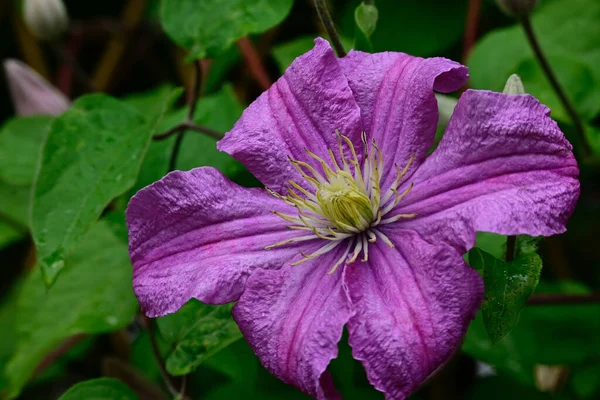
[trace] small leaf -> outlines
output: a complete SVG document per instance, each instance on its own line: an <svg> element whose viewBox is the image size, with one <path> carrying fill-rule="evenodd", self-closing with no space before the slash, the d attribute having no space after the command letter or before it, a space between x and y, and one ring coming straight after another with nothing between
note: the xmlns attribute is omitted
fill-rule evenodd
<svg viewBox="0 0 600 400"><path fill-rule="evenodd" d="M78 383L73 386L58 399L61 400L80 400L84 399L103 400L135 400L139 399L136 395L128 386L116 379L110 378L99 378Z"/></svg>
<svg viewBox="0 0 600 400"><path fill-rule="evenodd" d="M371 36L375 30L378 18L378 12L377 7L373 4L367 4L363 1L355 10L355 21L356 25L355 42L354 49L371 52L373 51L373 47L370 41Z"/></svg>
<svg viewBox="0 0 600 400"><path fill-rule="evenodd" d="M517 323L520 311L537 286L542 267L541 258L536 253L522 254L510 262L504 262L479 249L473 249L468 257L475 269L483 269L483 276L485 287L485 298L482 306L483 320L487 331L493 343L497 342L509 333Z"/></svg>
<svg viewBox="0 0 600 400"><path fill-rule="evenodd" d="M206 305L196 300L191 300L176 313L157 319L157 323L160 334L172 349L166 359L167 370L173 375L183 375L191 372L204 361L224 348L241 338L241 334L231 315L233 304L221 305Z"/></svg>
<svg viewBox="0 0 600 400"><path fill-rule="evenodd" d="M149 118L122 102L104 95L95 94L82 97L75 102L71 109L55 120L50 127L33 191L31 228L45 282L50 286L64 267L64 259L111 201L134 184L155 127L160 115Z"/></svg>
<svg viewBox="0 0 600 400"><path fill-rule="evenodd" d="M0 180L12 185L32 185L41 145L44 137L53 118L46 116L35 116L14 119L6 123L2 128L0 132Z"/></svg>
<svg viewBox="0 0 600 400"><path fill-rule="evenodd" d="M275 1L263 0L163 0L160 12L162 26L169 37L176 43L189 51L189 58L210 58L215 57L227 50L235 41L250 34L261 33L280 23L289 13L293 4L293 0L279 0Z"/></svg>
<svg viewBox="0 0 600 400"><path fill-rule="evenodd" d="M9 383L9 397L16 397L37 366L45 356L69 337L79 334L101 333L116 330L128 324L135 316L138 304L131 288L132 270L126 245L114 236L107 226L102 222L97 224L90 230L81 244L65 262L67 267L63 273L64 277L48 288L41 279L41 270L37 269L27 277L18 296L18 317L16 323L18 342L14 353L5 370Z"/></svg>

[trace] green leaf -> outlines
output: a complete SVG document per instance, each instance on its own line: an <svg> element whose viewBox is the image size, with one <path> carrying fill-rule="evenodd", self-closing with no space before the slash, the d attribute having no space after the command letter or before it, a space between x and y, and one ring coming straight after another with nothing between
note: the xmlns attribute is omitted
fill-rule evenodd
<svg viewBox="0 0 600 400"><path fill-rule="evenodd" d="M183 375L191 372L205 360L229 345L241 338L241 334L231 315L233 304L213 306L203 304L196 300L191 300L176 313L157 319L157 323L160 334L172 349L166 359L167 370L174 375Z"/></svg>
<svg viewBox="0 0 600 400"><path fill-rule="evenodd" d="M92 400L137 400L138 398L134 392L126 385L117 379L107 378L99 378L78 383L73 386L58 399L61 400L81 400L85 399Z"/></svg>
<svg viewBox="0 0 600 400"><path fill-rule="evenodd" d="M211 58L217 56L226 50L237 40L250 34L262 33L280 23L289 14L294 0L280 0L276 1L262 0L164 0L161 9L161 22L166 33L176 43L189 51L189 58Z"/></svg>
<svg viewBox="0 0 600 400"><path fill-rule="evenodd" d="M357 50L372 52L373 48L370 39L375 30L378 18L378 12L377 7L373 4L367 4L363 1L360 5L356 7L355 12L356 33L355 34L355 44L354 48Z"/></svg>
<svg viewBox="0 0 600 400"><path fill-rule="evenodd" d="M16 322L16 328L19 335L15 353L6 367L5 373L9 381L9 396L13 398L17 396L38 363L50 352L68 338L78 334L90 334L107 332L116 330L128 324L135 316L138 304L131 288L132 270L126 245L115 237L104 223L98 223L89 231L84 240L66 261L62 278L49 288L42 282L40 269L36 269L25 281L18 297L18 318Z"/></svg>
<svg viewBox="0 0 600 400"><path fill-rule="evenodd" d="M7 184L0 180L0 213L4 217L8 218L15 223L22 226L25 230L29 226L28 215L28 211L31 188L28 186L19 186Z"/></svg>
<svg viewBox="0 0 600 400"><path fill-rule="evenodd" d="M483 320L487 331L493 343L497 342L508 334L517 323L520 312L527 300L533 293L538 283L542 267L542 260L536 253L522 254L510 262L503 261L475 247L469 254L470 263L475 269L482 270L485 287L485 298L482 306Z"/></svg>
<svg viewBox="0 0 600 400"><path fill-rule="evenodd" d="M37 249L45 282L50 285L64 267L64 259L113 199L127 190L134 184L156 124L157 116L153 116L151 124L145 116L123 102L104 95L95 94L80 97L69 110L52 123L45 143L32 198L32 233Z"/></svg>
<svg viewBox="0 0 600 400"><path fill-rule="evenodd" d="M10 121L5 124L0 131L0 179L8 184L21 186L32 184L42 141L53 118L46 116L36 116L32 117L17 118Z"/></svg>
<svg viewBox="0 0 600 400"><path fill-rule="evenodd" d="M25 236L24 232L2 221L0 216L0 249L20 239Z"/></svg>
<svg viewBox="0 0 600 400"><path fill-rule="evenodd" d="M549 1L541 5L532 17L532 24L541 45L560 82L584 119L591 121L600 111L600 49L597 45L597 39L600 35L600 2L593 0L571 0L567 5L561 1ZM559 101L538 64L520 26L516 25L509 28L498 29L485 36L474 49L468 63L471 79L471 85L475 88L501 91L506 80L512 73L517 73L521 78L527 92L534 95L553 110L553 116L562 120L569 120Z"/></svg>

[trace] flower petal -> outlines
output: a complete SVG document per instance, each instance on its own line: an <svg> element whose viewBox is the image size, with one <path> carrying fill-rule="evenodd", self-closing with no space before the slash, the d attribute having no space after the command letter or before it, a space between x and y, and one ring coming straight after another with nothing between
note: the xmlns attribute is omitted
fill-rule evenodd
<svg viewBox="0 0 600 400"><path fill-rule="evenodd" d="M300 176L290 163L288 157L304 161L320 169L318 162L305 154L305 147L323 158L328 158L328 149L337 149L336 129L353 141L359 154L362 152L360 112L345 77L342 73L335 55L333 51L325 40L317 38L313 49L295 60L282 77L247 108L241 118L218 144L219 150L227 152L240 161L266 186L280 192L290 178L300 182Z"/></svg>
<svg viewBox="0 0 600 400"><path fill-rule="evenodd" d="M343 252L340 245L338 252L334 250L316 259L294 267L286 267L279 270L257 270L247 281L245 290L233 311L234 317L246 339L267 369L277 377L287 383L295 386L312 396L321 399L330 399L339 397L333 386L329 373L325 372L328 364L337 354L337 345L342 335L343 327L351 313L349 303L341 282L342 268L329 276L327 268L334 264Z"/></svg>
<svg viewBox="0 0 600 400"><path fill-rule="evenodd" d="M279 268L299 256L299 249L292 245L265 250L267 246L304 233L286 228L287 223L270 211L290 212L290 208L261 189L247 189L230 182L216 169L205 167L185 172L175 171L154 184L143 189L132 198L127 210L127 220L129 231L129 250L134 269L133 287L146 314L153 317L176 311L192 297L206 303L224 303L237 300L249 275L255 268Z"/></svg>
<svg viewBox="0 0 600 400"><path fill-rule="evenodd" d="M16 114L21 116L34 115L60 115L70 107L70 100L36 72L25 64L17 60L11 59L4 62L4 66L7 76L7 80Z"/></svg>
<svg viewBox="0 0 600 400"><path fill-rule="evenodd" d="M415 155L412 170L420 164L433 144L438 118L438 110L434 91L451 92L460 88L468 79L467 68L456 62L442 58L420 58L401 53L389 52L370 54L352 50L346 57L340 60L340 64L360 108L363 128L369 136L375 138L386 159L386 164L391 166L395 163L402 167L406 165L411 156ZM382 187L386 187L396 178L393 168L388 168L382 182Z"/></svg>
<svg viewBox="0 0 600 400"><path fill-rule="evenodd" d="M396 247L392 249L379 241L369 247L369 261L364 263L357 262L346 267L344 279L355 313L348 322L349 340L354 357L362 361L370 382L379 390L385 393L387 399L405 399L450 358L458 347L470 321L474 316L483 298L484 289L481 277L465 263L456 249L446 245L430 245L413 232L409 231L391 233L386 232Z"/></svg>
<svg viewBox="0 0 600 400"><path fill-rule="evenodd" d="M414 188L400 204L397 213L417 213L416 218L403 222L402 227L417 230L432 241L444 240L465 251L474 245L475 231L486 231L508 235L524 234L547 236L565 231L565 225L574 208L579 193L578 168L569 144L557 125L549 116L549 109L529 95L509 95L493 92L468 90L460 99L446 132L437 149L413 175Z"/></svg>

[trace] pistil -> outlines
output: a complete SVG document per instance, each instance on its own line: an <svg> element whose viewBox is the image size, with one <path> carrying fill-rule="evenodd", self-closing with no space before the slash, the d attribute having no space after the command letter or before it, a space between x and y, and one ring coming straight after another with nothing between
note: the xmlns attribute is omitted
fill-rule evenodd
<svg viewBox="0 0 600 400"><path fill-rule="evenodd" d="M317 239L326 240L326 244L309 254L302 253L302 258L291 265L297 265L322 255L334 249L344 241L347 241L346 249L330 271L331 274L342 264L355 262L362 251L362 261L368 261L368 246L379 238L389 246L394 247L390 239L376 227L408 218L413 218L417 214L399 214L392 217L385 218L413 188L412 183L400 194L398 188L414 160L413 155L402 170L396 164L397 177L382 198L381 193L381 179L384 166L384 158L374 139L368 145L365 133L361 135L365 147L362 168L353 144L349 138L336 131L338 142L338 149L341 165L337 161L332 149L328 150L331 164L306 148L306 153L321 165L322 172L318 171L306 162L290 159L292 166L300 173L307 185L303 186L290 179L287 196L267 189L269 193L297 209L297 215L274 212L278 216L291 223L289 229L310 231L310 234L289 239L266 247L266 250L292 243ZM352 155L351 159L346 158L343 147L344 142Z"/></svg>

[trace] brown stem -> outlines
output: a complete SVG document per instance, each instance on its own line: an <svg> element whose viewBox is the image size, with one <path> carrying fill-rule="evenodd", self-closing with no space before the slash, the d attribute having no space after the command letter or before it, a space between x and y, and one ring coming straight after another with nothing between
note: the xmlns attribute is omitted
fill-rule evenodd
<svg viewBox="0 0 600 400"><path fill-rule="evenodd" d="M338 57L344 57L346 53L336 29L333 21L326 4L326 0L314 0L314 4L318 15L321 21L331 40L333 47L336 51Z"/></svg>
<svg viewBox="0 0 600 400"><path fill-rule="evenodd" d="M463 63L466 63L471 51L474 46L476 42L481 6L481 0L469 0L469 6L467 16L465 23L465 31L463 45L463 53L462 57Z"/></svg>
<svg viewBox="0 0 600 400"><path fill-rule="evenodd" d="M159 348L157 343L155 334L154 321L148 317L144 317L144 321L148 331L152 349L155 358L159 367L161 375L166 386L170 393L174 397L178 397L179 393L175 387L173 382L173 378L166 369L164 361L161 356Z"/></svg>
<svg viewBox="0 0 600 400"><path fill-rule="evenodd" d="M553 89L559 98L561 103L571 119L574 125L575 129L581 140L584 152L588 155L591 154L591 149L585 135L585 129L581 119L558 80L549 62L541 48L528 16L520 20L528 41L537 59Z"/></svg>
<svg viewBox="0 0 600 400"><path fill-rule="evenodd" d="M251 74L263 90L267 90L272 85L272 81L268 73L261 60L261 58L253 44L248 37L244 37L237 42L237 46L240 51Z"/></svg>
<svg viewBox="0 0 600 400"><path fill-rule="evenodd" d="M513 261L515 256L516 242L516 236L507 236L506 253L505 260L508 262Z"/></svg>
<svg viewBox="0 0 600 400"><path fill-rule="evenodd" d="M596 304L600 304L600 293L595 293L593 294L537 294L530 297L527 302L528 305L573 305Z"/></svg>
<svg viewBox="0 0 600 400"><path fill-rule="evenodd" d="M185 122L185 121L157 135L153 136L153 140L159 141L164 140L174 134L189 130L192 131L203 133L214 138L218 140L222 139L224 135L220 132L208 127L191 122Z"/></svg>

